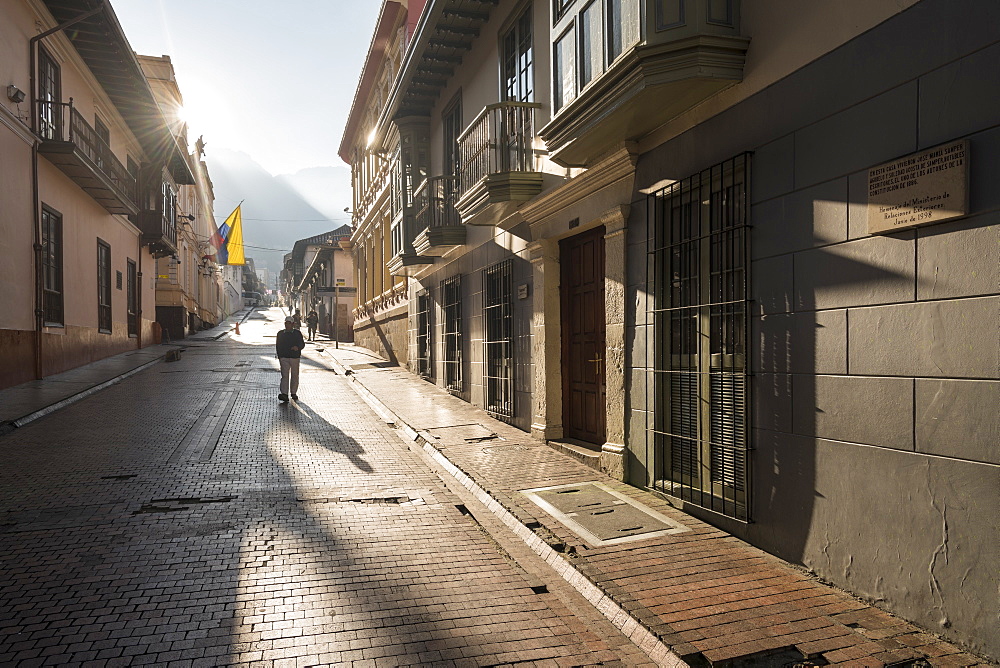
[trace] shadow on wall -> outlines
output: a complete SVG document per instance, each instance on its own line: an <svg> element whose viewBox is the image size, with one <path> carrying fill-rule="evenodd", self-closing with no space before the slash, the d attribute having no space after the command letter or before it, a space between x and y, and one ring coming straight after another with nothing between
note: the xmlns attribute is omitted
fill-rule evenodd
<svg viewBox="0 0 1000 668"><path fill-rule="evenodd" d="M996 500L1000 474L945 438L919 426L922 419L945 432L973 416L920 402L921 389L947 394L945 387L969 383L966 379L989 374L989 354L969 357L976 350L977 331L989 337L979 300L939 301L933 297L951 293L942 285L966 279L943 271L948 264L933 264L932 251L959 232L996 224L996 218L971 216L954 222L882 236L867 236L859 231L823 245L755 260L754 385L753 524L724 527L770 552L804 566L837 585L930 628L981 648L996 620L996 580L978 564L995 562ZM971 270L988 255L968 250ZM844 208L843 203L813 201L814 212L829 206ZM818 214L785 224L817 225ZM755 231L775 223L757 216ZM815 237L815 245L832 241Z"/></svg>
<svg viewBox="0 0 1000 668"><path fill-rule="evenodd" d="M386 336L380 324L375 320L374 316L370 316L370 322L378 337L383 350L382 351L388 361L394 364L399 364L398 359L393 349L393 347Z"/></svg>
<svg viewBox="0 0 1000 668"><path fill-rule="evenodd" d="M890 250L868 256L850 251L852 244L817 248L752 263L752 281L756 298L751 319L751 339L756 347L752 403L754 407L752 443L755 453L751 460L753 506L752 525L728 528L785 559L810 566L808 556L817 552L816 539L821 533L836 541L829 527L817 530L814 524L823 499L829 469L817 469L817 438L835 435L846 442L863 443L870 439L859 432L871 417L864 415L867 402L871 402L869 378L848 378L848 308L836 308L851 301L849 295L864 294L870 305L894 300L887 293L905 293L905 299L913 299L914 274L905 265L892 262L893 258L912 254L913 232L858 242ZM836 531L857 534L862 517L844 513ZM848 485L859 478L846 466L836 473ZM754 220L755 228L768 225L768 221ZM813 238L816 245L830 242L820 238ZM857 489L853 495L858 499L864 490ZM830 555L826 547L818 550ZM816 202L817 207L831 204Z"/></svg>

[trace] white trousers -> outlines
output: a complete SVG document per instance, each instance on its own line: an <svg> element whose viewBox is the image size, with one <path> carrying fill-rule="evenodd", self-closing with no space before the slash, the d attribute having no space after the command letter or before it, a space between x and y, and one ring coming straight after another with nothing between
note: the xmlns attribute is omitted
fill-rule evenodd
<svg viewBox="0 0 1000 668"><path fill-rule="evenodd" d="M281 371L280 394L297 394L299 379L300 358L278 358Z"/></svg>

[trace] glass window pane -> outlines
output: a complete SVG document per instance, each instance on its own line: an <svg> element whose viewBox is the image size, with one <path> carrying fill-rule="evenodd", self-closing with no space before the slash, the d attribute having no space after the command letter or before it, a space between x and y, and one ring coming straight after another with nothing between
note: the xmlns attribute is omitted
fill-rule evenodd
<svg viewBox="0 0 1000 668"><path fill-rule="evenodd" d="M501 71L503 99L524 102L533 101L533 49L530 7L522 14L511 28L502 38Z"/></svg>
<svg viewBox="0 0 1000 668"><path fill-rule="evenodd" d="M619 55L639 41L640 37L640 13L638 0L608 0L609 40L609 61L616 59Z"/></svg>
<svg viewBox="0 0 1000 668"><path fill-rule="evenodd" d="M580 83L581 89L588 84L592 79L603 71L603 36L601 22L601 2L593 2L580 13Z"/></svg>
<svg viewBox="0 0 1000 668"><path fill-rule="evenodd" d="M554 83L555 99L555 107L558 109L574 100L576 92L574 82L575 71L573 30L570 30L555 43L555 55L554 72L556 79Z"/></svg>

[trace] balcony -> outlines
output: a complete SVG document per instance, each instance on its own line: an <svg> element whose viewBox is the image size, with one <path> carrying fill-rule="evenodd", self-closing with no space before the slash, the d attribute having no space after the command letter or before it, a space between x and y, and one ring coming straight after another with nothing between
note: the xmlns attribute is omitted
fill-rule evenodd
<svg viewBox="0 0 1000 668"><path fill-rule="evenodd" d="M396 276L417 276L421 270L434 263L434 259L417 254L413 247L414 232L415 224L414 217L407 206L406 211L395 218L391 227L391 242L392 258L385 263L391 275Z"/></svg>
<svg viewBox="0 0 1000 668"><path fill-rule="evenodd" d="M177 233L175 221L158 210L144 210L138 214L138 226L141 231L141 244L150 246L150 251L153 257L163 257L176 254L177 250Z"/></svg>
<svg viewBox="0 0 1000 668"><path fill-rule="evenodd" d="M460 161L458 180L459 197L455 206L464 224L495 225L518 208L520 203L530 200L541 192L543 185L543 175L535 167L533 140L535 135L534 113L541 105L537 103L501 102L486 107L477 118L458 138Z"/></svg>
<svg viewBox="0 0 1000 668"><path fill-rule="evenodd" d="M414 276L423 268L434 263L433 258L422 257L415 252L413 245L416 232L413 179L416 171L398 152L391 160L390 178L391 258L385 264L392 276Z"/></svg>
<svg viewBox="0 0 1000 668"><path fill-rule="evenodd" d="M740 0L630 0L618 23L609 26L610 33L595 32L592 41L564 41L562 36L570 22L581 20L592 5L575 4L552 26L552 44L563 69L552 119L538 132L545 142L551 161L566 167L589 167L621 142L636 141L705 100L742 80L749 39L740 35ZM610 54L605 38L616 47ZM605 54L594 59L588 54Z"/></svg>
<svg viewBox="0 0 1000 668"><path fill-rule="evenodd" d="M67 103L38 100L41 142L38 151L78 185L111 214L134 215L140 211L137 202L137 179L117 159L106 142L101 138L74 107L72 99Z"/></svg>
<svg viewBox="0 0 1000 668"><path fill-rule="evenodd" d="M417 188L414 193L414 200L416 229L421 230L413 242L415 252L422 256L441 257L466 244L466 230L454 205L455 179L451 175L426 178Z"/></svg>

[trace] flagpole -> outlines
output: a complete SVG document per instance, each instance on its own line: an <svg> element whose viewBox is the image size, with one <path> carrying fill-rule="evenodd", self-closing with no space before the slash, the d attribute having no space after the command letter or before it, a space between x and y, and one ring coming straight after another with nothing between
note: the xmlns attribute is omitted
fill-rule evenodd
<svg viewBox="0 0 1000 668"><path fill-rule="evenodd" d="M336 275L336 250L335 248L331 255L331 267L333 275L334 291L334 308L335 330L336 337L335 348L339 350L339 287Z"/></svg>

